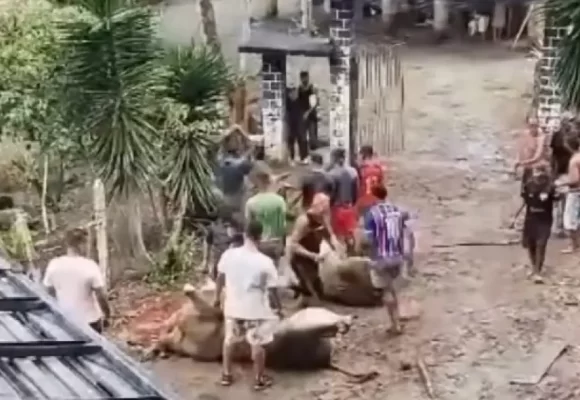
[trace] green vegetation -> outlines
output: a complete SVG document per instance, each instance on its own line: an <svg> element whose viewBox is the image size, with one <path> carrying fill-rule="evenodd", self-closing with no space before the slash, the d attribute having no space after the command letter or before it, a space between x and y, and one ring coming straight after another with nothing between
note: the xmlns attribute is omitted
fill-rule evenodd
<svg viewBox="0 0 580 400"><path fill-rule="evenodd" d="M236 78L215 47L167 48L158 40L155 9L130 0L72 0L66 1L21 0L2 6L0 18L0 133L3 138L26 142L32 162L17 164L18 168L28 176L46 205L54 213L59 212L59 202L65 187L66 172L80 166L105 182L110 199L125 198L132 204L128 219L134 253L152 261L143 242L139 195L146 193L152 198L158 195L167 200L163 204L164 210L158 210L158 218L169 215L172 221L162 221L169 247L182 248L182 220L186 210L196 207L211 208L216 202L210 189L211 167L208 156L213 153L218 134L225 127L227 107L226 96Z"/></svg>

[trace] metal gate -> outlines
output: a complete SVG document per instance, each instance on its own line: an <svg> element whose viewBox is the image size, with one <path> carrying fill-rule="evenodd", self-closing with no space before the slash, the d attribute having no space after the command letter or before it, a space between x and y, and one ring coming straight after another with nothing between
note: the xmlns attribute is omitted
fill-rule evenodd
<svg viewBox="0 0 580 400"><path fill-rule="evenodd" d="M356 61L357 76L355 86L357 107L354 125L355 130L354 141L355 149L365 144L371 144L378 155L388 155L398 151L404 150L405 142L403 114L404 106L404 82L400 56L400 50L401 44L378 44L359 44L357 48Z"/></svg>

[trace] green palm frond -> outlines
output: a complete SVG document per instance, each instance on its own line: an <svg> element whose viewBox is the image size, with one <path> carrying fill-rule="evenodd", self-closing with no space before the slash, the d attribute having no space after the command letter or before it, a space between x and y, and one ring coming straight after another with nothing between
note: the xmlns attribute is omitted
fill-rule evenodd
<svg viewBox="0 0 580 400"><path fill-rule="evenodd" d="M166 63L169 73L168 96L181 103L186 104L193 109L203 112L202 106L222 99L230 89L235 78L233 71L221 54L209 47L198 46L194 47L181 47L173 49L168 52ZM202 115L191 116L194 118L201 119L208 116Z"/></svg>
<svg viewBox="0 0 580 400"><path fill-rule="evenodd" d="M166 157L162 174L165 178L165 184L172 200L177 203L184 197L191 208L200 207L205 210L212 210L215 203L215 196L211 189L212 164L209 155L216 144L214 134L223 128L223 119L205 120L200 120L193 122L183 122L189 113L187 105L171 105L171 110L168 114L166 129L168 133L164 142L164 153ZM208 103L205 108L212 107ZM218 108L218 103L213 105ZM217 109L216 114L221 113Z"/></svg>
<svg viewBox="0 0 580 400"><path fill-rule="evenodd" d="M558 27L569 27L568 34L562 39L559 50L559 58L556 64L556 80L561 91L562 99L564 107L572 109L580 109L580 0L548 0L543 10L547 16L546 21L553 24Z"/></svg>
<svg viewBox="0 0 580 400"><path fill-rule="evenodd" d="M152 11L145 6L133 7L128 2L120 0L80 0L76 2L92 17L82 21L62 22L61 27L68 56L65 71L65 102L71 123L82 128L93 141L92 154L101 176L105 179L114 194L145 185L153 176L156 157L156 130L148 118L159 93L162 75L159 69L159 49L154 28Z"/></svg>

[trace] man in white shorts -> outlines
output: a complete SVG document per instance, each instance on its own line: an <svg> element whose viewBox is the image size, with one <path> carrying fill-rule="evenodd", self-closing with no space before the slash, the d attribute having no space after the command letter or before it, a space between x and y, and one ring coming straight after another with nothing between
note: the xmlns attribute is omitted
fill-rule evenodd
<svg viewBox="0 0 580 400"><path fill-rule="evenodd" d="M280 315L280 303L277 291L278 274L272 259L261 252L258 248L261 238L263 229L261 223L256 220L250 220L245 230L244 243L241 247L227 249L223 254L218 264L218 275L216 293L215 306L219 307L223 288L225 287L224 313L225 319L225 337L223 347L223 368L221 380L221 385L228 386L233 383L233 378L231 366L233 352L237 343L246 339L251 348L255 377L254 389L260 391L272 385L272 380L265 373L265 362L266 355L264 346L273 341L273 334Z"/></svg>
<svg viewBox="0 0 580 400"><path fill-rule="evenodd" d="M580 246L580 157L580 141L576 138L571 138L567 140L567 146L574 152L569 162L567 177L558 183L557 186L568 186L568 192L566 196L563 219L564 229L569 233L570 239L570 247L562 251L565 253L571 253L577 251Z"/></svg>

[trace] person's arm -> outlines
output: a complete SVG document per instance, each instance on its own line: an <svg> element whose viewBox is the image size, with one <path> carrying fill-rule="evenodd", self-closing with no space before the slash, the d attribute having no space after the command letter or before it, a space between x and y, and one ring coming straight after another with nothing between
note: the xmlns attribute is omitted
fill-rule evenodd
<svg viewBox="0 0 580 400"><path fill-rule="evenodd" d="M268 259L269 264L266 275L266 287L268 291L268 295L271 306L274 311L281 317L282 311L282 305L278 291L278 284L279 278L277 270L272 260Z"/></svg>
<svg viewBox="0 0 580 400"><path fill-rule="evenodd" d="M54 267L52 262L49 262L49 263L46 269L43 281L43 285L47 291L52 297L56 297L56 292L54 287L53 278L52 276Z"/></svg>
<svg viewBox="0 0 580 400"><path fill-rule="evenodd" d="M308 119L313 112L317 109L318 101L318 97L316 89L311 85L311 93L308 97L309 108L308 109L305 113L304 115L304 119ZM311 103L311 96L315 97L314 105L312 104Z"/></svg>
<svg viewBox="0 0 580 400"><path fill-rule="evenodd" d="M252 209L253 197L249 198L251 199L248 199L245 205L244 209L244 213L245 221L249 221L252 220L253 216L252 213Z"/></svg>
<svg viewBox="0 0 580 400"><path fill-rule="evenodd" d="M93 291L96 299L103 313L104 320L108 320L111 316L111 312L108 300L103 277L100 269L99 265L92 261L93 267L93 271L90 284Z"/></svg>
<svg viewBox="0 0 580 400"><path fill-rule="evenodd" d="M287 255L290 256L293 254L299 255L313 260L317 262L318 254L311 252L306 249L299 243L306 233L308 228L308 221L306 216L302 215L296 220L294 228L287 246Z"/></svg>
<svg viewBox="0 0 580 400"><path fill-rule="evenodd" d="M230 258L231 252L230 248L223 253L218 262L217 269L216 287L215 292L214 307L219 309L221 302L221 297L223 289L225 285L225 280L228 268L231 263Z"/></svg>
<svg viewBox="0 0 580 400"><path fill-rule="evenodd" d="M537 162L541 159L543 154L545 150L544 149L546 137L542 134L538 139L534 155L530 159L524 160L519 161L518 164L520 166L526 167L531 165Z"/></svg>
<svg viewBox="0 0 580 400"><path fill-rule="evenodd" d="M358 174L357 174L353 176L352 183L352 189L351 187L352 193L352 204L356 204L358 199L359 189L359 178Z"/></svg>
<svg viewBox="0 0 580 400"><path fill-rule="evenodd" d="M568 185L577 185L580 181L580 175L579 171L580 163L580 158L573 156L571 159L568 174Z"/></svg>
<svg viewBox="0 0 580 400"><path fill-rule="evenodd" d="M372 213L370 209L365 212L363 219L363 224L365 232L367 239L372 240L373 240L375 234L376 228L375 222Z"/></svg>

